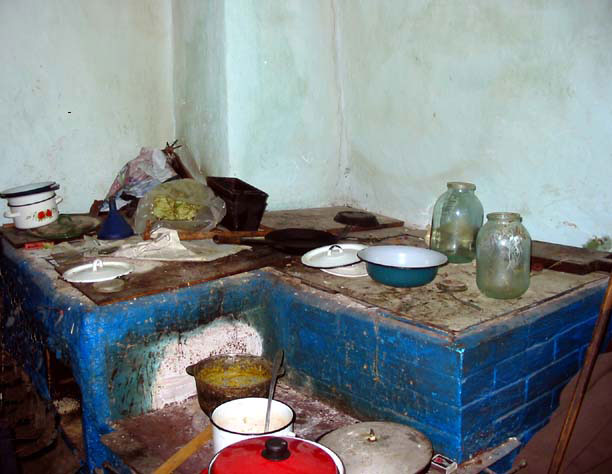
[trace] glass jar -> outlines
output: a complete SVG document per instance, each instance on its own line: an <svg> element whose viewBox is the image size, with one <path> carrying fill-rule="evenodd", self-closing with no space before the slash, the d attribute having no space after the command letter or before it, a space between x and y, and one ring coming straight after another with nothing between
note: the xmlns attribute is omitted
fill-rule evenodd
<svg viewBox="0 0 612 474"><path fill-rule="evenodd" d="M531 237L521 222L523 218L517 213L498 212L487 214L487 221L478 234L476 244L476 262L477 266L476 279L478 287L482 293L491 298L504 299L516 298L520 296L528 289L530 282Z"/></svg>
<svg viewBox="0 0 612 474"><path fill-rule="evenodd" d="M439 197L434 206L433 213L430 245L431 249L444 253L448 258L450 263L469 263L475 258L475 242L477 234L483 222L483 206L475 194L476 185L470 183L460 182L448 182L447 191Z"/></svg>

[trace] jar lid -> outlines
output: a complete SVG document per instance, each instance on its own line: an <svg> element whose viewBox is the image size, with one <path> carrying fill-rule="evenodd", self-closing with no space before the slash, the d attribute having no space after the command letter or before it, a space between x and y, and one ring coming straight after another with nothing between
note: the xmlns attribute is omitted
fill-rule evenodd
<svg viewBox="0 0 612 474"><path fill-rule="evenodd" d="M34 183L26 185L10 188L0 192L0 198L9 198L29 195L43 192L55 190L59 189L59 184L50 181L48 182L44 182Z"/></svg>
<svg viewBox="0 0 612 474"><path fill-rule="evenodd" d="M511 212L495 212L487 214L487 220L513 221L517 220L522 221L522 217L519 213Z"/></svg>
<svg viewBox="0 0 612 474"><path fill-rule="evenodd" d="M472 190L472 191L476 189L476 187L474 184L466 182L448 182L446 187L459 190Z"/></svg>
<svg viewBox="0 0 612 474"><path fill-rule="evenodd" d="M230 445L221 450L212 461L209 470L212 474L243 474L247 465L248 472L254 474L337 474L338 470L335 461L326 451L324 447L312 442L295 438L265 436L246 439Z"/></svg>

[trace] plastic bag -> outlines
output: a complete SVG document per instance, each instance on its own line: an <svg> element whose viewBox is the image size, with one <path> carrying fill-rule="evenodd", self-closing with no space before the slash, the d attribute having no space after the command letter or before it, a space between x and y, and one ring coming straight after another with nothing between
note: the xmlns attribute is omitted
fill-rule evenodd
<svg viewBox="0 0 612 474"><path fill-rule="evenodd" d="M209 231L216 227L226 214L226 208L225 203L221 198L217 197L209 187L193 179L179 179L158 185L147 193L139 202L135 215L135 231L140 234L144 232L149 221L152 225L152 230L161 227L180 230Z"/></svg>
<svg viewBox="0 0 612 474"><path fill-rule="evenodd" d="M106 199L112 196L117 196L116 203L118 209L124 206L128 202L120 198L123 193L138 198L142 198L146 193L160 184L178 175L169 164L166 156L162 150L143 147L140 151L139 155L125 164L116 177L107 194ZM109 208L106 202L101 209L102 212Z"/></svg>

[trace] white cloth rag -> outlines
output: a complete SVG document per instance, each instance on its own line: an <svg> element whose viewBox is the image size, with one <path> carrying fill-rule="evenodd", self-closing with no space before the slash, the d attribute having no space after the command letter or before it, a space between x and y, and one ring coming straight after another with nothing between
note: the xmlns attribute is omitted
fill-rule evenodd
<svg viewBox="0 0 612 474"><path fill-rule="evenodd" d="M195 241L183 244L180 240L177 231L173 229L159 228L151 233L151 240L146 241L135 244L129 244L123 245L117 250L111 254L112 256L132 259L143 260L178 261L201 261L205 262L210 261L240 252L241 250L250 249L250 246L217 244L210 240Z"/></svg>

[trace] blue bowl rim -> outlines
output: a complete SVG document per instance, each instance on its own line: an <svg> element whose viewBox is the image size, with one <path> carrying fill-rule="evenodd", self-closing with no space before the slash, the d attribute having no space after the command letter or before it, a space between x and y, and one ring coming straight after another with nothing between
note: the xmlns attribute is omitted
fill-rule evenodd
<svg viewBox="0 0 612 474"><path fill-rule="evenodd" d="M422 270L436 268L446 265L448 262L448 257L442 253L437 251L425 248L413 246L403 245L382 245L380 246L371 246L361 250L357 252L357 256L360 260L372 265L376 265L382 267L391 268L401 270ZM403 266L391 265L374 262L363 257L362 253L370 249L376 248L377 247L401 247L426 250L440 255L445 259L442 263L436 265L420 266Z"/></svg>

